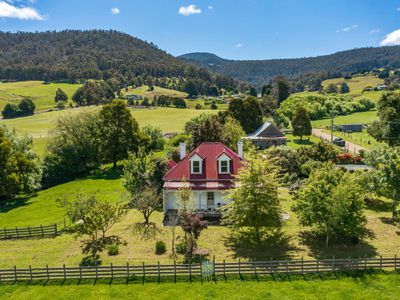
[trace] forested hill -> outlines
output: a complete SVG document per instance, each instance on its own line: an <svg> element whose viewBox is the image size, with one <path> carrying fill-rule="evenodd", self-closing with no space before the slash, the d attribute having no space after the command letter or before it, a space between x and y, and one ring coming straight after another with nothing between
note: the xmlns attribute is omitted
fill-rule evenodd
<svg viewBox="0 0 400 300"><path fill-rule="evenodd" d="M161 50L154 45L120 32L114 31L93 30L89 31L66 30L59 32L38 32L34 33L20 32L16 33L0 32L0 80L44 80L48 81L63 80L98 79L108 79L113 77L122 78L127 81L135 77L146 78L150 77L157 78L165 77L188 78L208 83L215 80L207 70L196 67L172 56ZM234 81L227 79L230 84ZM222 82L220 77L217 82Z"/></svg>
<svg viewBox="0 0 400 300"><path fill-rule="evenodd" d="M391 46L393 47L363 48L339 52L329 55L315 57L291 59L249 60L227 60L210 53L192 53L179 56L182 60L191 62L199 66L205 67L214 72L252 83L258 85L265 83L279 75L292 78L308 73L328 73L341 76L350 73L369 71L377 68L386 67L400 67L400 46Z"/></svg>

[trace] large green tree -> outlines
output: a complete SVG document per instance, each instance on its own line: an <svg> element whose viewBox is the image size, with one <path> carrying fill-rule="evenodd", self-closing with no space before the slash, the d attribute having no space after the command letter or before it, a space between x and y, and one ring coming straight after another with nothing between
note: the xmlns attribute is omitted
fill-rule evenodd
<svg viewBox="0 0 400 300"><path fill-rule="evenodd" d="M293 129L293 135L296 136L300 136L300 140L303 140L303 136L310 136L312 133L312 127L310 118L306 109L302 107L298 107L294 113L291 122Z"/></svg>
<svg viewBox="0 0 400 300"><path fill-rule="evenodd" d="M263 115L260 103L255 97L249 97L245 99L234 99L230 102L229 107L229 111L230 115L239 121L243 129L247 133L251 133L257 130L263 123L263 118L262 120Z"/></svg>
<svg viewBox="0 0 400 300"><path fill-rule="evenodd" d="M27 137L18 137L14 131L10 131L5 127L0 127L0 201L9 199L21 193L28 193L40 188L41 171L41 167L38 156L35 152L32 151L32 139Z"/></svg>
<svg viewBox="0 0 400 300"><path fill-rule="evenodd" d="M311 172L311 175L297 193L297 200L294 209L297 213L302 226L310 226L317 234L325 236L326 245L328 248L329 240L333 237L359 239L365 236L366 232L365 228L367 220L364 214L364 190L358 179L358 174L351 174L341 170L331 163L326 163Z"/></svg>
<svg viewBox="0 0 400 300"><path fill-rule="evenodd" d="M125 102L121 100L115 100L110 104L106 105L100 110L99 117L99 129L102 140L101 149L106 162L112 162L114 167L115 168L119 160L127 158L129 152L137 152L141 139L138 124L132 116L130 111L127 107Z"/></svg>
<svg viewBox="0 0 400 300"><path fill-rule="evenodd" d="M286 78L282 76L279 76L274 79L274 93L279 105L281 103L289 97L290 93L290 87L289 83Z"/></svg>
<svg viewBox="0 0 400 300"><path fill-rule="evenodd" d="M266 230L271 229L280 228L281 224L280 216L281 212L280 201L278 191L278 184L276 174L272 165L269 161L254 155L247 159L246 167L242 168L239 173L237 179L237 187L231 190L230 197L232 200L228 205L225 217L227 223L232 225L235 231L240 231L248 229L253 233L257 240L261 240Z"/></svg>
<svg viewBox="0 0 400 300"><path fill-rule="evenodd" d="M58 88L55 95L55 102L64 101L64 102L68 100L68 96L62 89Z"/></svg>
<svg viewBox="0 0 400 300"><path fill-rule="evenodd" d="M386 142L389 146L400 145L400 92L391 92L382 94L382 95L378 103L378 120L373 123L368 129L369 134L370 134L379 141Z"/></svg>

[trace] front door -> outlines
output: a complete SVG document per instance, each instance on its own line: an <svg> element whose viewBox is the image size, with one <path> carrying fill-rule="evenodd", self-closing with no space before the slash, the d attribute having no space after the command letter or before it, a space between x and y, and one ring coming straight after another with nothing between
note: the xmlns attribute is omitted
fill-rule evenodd
<svg viewBox="0 0 400 300"><path fill-rule="evenodd" d="M214 192L207 192L207 209L215 207L215 197Z"/></svg>

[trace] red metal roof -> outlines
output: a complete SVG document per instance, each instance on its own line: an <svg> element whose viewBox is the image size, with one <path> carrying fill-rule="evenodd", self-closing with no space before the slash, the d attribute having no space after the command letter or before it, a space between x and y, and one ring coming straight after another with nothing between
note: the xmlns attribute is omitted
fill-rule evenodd
<svg viewBox="0 0 400 300"><path fill-rule="evenodd" d="M175 166L171 168L163 178L164 181L182 181L184 177L188 182L195 181L219 181L234 180L235 176L242 165L242 159L232 150L220 142L205 142L194 150ZM231 174L218 174L218 158L224 152L231 160L230 171L231 169ZM190 158L195 154L199 155L203 160L203 167L202 174L190 174Z"/></svg>

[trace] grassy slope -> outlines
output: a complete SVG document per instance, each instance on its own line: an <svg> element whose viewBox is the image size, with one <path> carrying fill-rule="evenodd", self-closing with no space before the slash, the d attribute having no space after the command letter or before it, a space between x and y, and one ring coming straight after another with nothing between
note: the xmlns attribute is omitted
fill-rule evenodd
<svg viewBox="0 0 400 300"><path fill-rule="evenodd" d="M270 257L283 257L288 256L293 258L330 257L334 255L338 257L358 257L379 255L392 256L400 251L400 240L397 234L398 228L384 222L390 216L390 209L386 203L377 203L374 209L367 210L368 222L368 228L374 232L376 237L356 245L335 245L325 248L324 242L316 242L306 234L301 232L305 230L299 226L296 216L291 210L293 202L286 190L281 190L283 211L288 214L289 218L284 227L285 238L276 244L270 242L253 247L245 241L242 247L233 248L227 243L230 229L222 226L211 226L201 234L199 246L206 249L220 261L224 259L230 260L243 259L270 259ZM127 200L127 196L122 184L122 180L115 172L109 172L54 187L40 192L35 196L16 202L14 207L2 208L0 212L0 227L26 226L45 225L55 223L62 225L64 220L63 209L57 206L56 200L66 197L75 197L76 193L84 193L88 194L96 192L100 199L114 202ZM24 266L42 266L46 264L50 266L58 266L64 263L68 265L77 265L84 256L81 252L81 242L70 235L64 234L59 237L46 239L26 240L9 240L0 242L0 267L9 267L13 265ZM128 242L127 246L120 246L120 254L114 257L108 256L106 252L101 253L102 264L124 264L128 261L132 263L151 262L161 261L163 263L171 262L170 254L171 228L167 227L160 227L161 231L155 240L164 240L167 244L167 253L159 256L154 254L155 239L145 240L132 232L132 224L142 221L141 214L131 209L126 216L111 230L110 234L117 234ZM152 221L157 224L161 224L163 216L161 212L157 212L152 217ZM177 228L177 236L182 236L181 230Z"/></svg>
<svg viewBox="0 0 400 300"><path fill-rule="evenodd" d="M335 125L346 124L369 124L373 122L373 121L377 119L377 112L375 111L367 111L369 112L364 112L354 113L349 115L343 116L339 116L335 117L334 122ZM313 128L321 128L325 127L330 126L331 120L329 119L324 119L320 120L312 121L312 124Z"/></svg>
<svg viewBox="0 0 400 300"><path fill-rule="evenodd" d="M24 81L20 82L0 83L0 110L2 110L5 105L10 102L18 104L22 96L28 96L32 97L36 105L36 110L40 110L47 109L54 107L55 105L54 97L57 89L60 88L65 91L70 99L75 91L82 85L78 84L73 84L57 83L45 84L39 81Z"/></svg>
<svg viewBox="0 0 400 300"><path fill-rule="evenodd" d="M0 125L4 124L11 129L15 128L19 134L27 134L33 137L35 150L40 153L44 152L46 142L47 142L49 131L53 128L58 117L64 114L73 113L80 111L89 110L94 108L81 108L77 109L70 109L59 111L55 111L37 114L33 116L5 120L0 118ZM133 109L132 114L141 126L151 124L161 128L165 132L173 132L182 130L186 121L203 113L218 113L214 110L203 110L187 109L165 108L153 108L149 109Z"/></svg>
<svg viewBox="0 0 400 300"><path fill-rule="evenodd" d="M159 284L153 283L121 285L96 284L64 285L57 284L44 286L40 285L6 285L0 286L0 297L10 299L93 299L155 299L159 300L166 299L356 299L397 299L399 294L400 275L394 274L387 275L368 275L361 277L343 277L339 279L280 281L263 281L259 282L251 281L242 282L234 280L226 282L220 282L216 284L211 282L202 283L165 283Z"/></svg>
<svg viewBox="0 0 400 300"><path fill-rule="evenodd" d="M167 96L176 97L187 98L188 94L187 93L175 90L163 88L156 86L155 86L153 91L148 91L148 86L144 85L135 89L129 88L128 91L122 91L126 94L132 94L139 95L143 97L148 97L150 101L152 101L154 96L166 95Z"/></svg>
<svg viewBox="0 0 400 300"><path fill-rule="evenodd" d="M368 75L369 76L364 76L354 77L350 79L345 80L344 78L339 78L329 79L322 82L322 86L325 88L330 84L332 83L338 85L339 85L343 82L347 83L350 89L350 94L354 95L357 94L361 94L363 89L368 86L375 87L379 85L384 83L384 81L376 76Z"/></svg>

